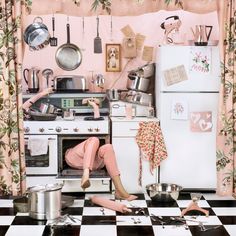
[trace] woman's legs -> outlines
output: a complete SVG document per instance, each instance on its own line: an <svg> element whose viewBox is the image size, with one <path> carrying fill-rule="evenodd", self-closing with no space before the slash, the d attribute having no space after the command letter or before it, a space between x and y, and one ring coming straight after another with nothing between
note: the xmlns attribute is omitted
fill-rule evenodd
<svg viewBox="0 0 236 236"><path fill-rule="evenodd" d="M96 137L91 137L86 140L84 147L84 154L83 171L84 169L83 174L81 182L81 187L84 189L89 187L90 185L89 176L91 169L92 171L93 166L97 151L99 147L99 139Z"/></svg>
<svg viewBox="0 0 236 236"><path fill-rule="evenodd" d="M134 200L135 199L133 195L129 195L125 189L124 188L120 178L120 173L117 166L115 154L113 148L111 144L105 144L99 148L98 154L98 158L99 157L104 159L104 163L108 172L111 177L116 190L116 195L120 197L121 198L125 199L134 198L130 200Z"/></svg>
<svg viewBox="0 0 236 236"><path fill-rule="evenodd" d="M92 138L89 138L83 142L74 147L73 150L75 152L79 155L83 157L83 175L81 181L81 187L84 189L89 187L90 185L89 177L90 171L93 167L93 165L99 145L99 139L95 137L90 137Z"/></svg>

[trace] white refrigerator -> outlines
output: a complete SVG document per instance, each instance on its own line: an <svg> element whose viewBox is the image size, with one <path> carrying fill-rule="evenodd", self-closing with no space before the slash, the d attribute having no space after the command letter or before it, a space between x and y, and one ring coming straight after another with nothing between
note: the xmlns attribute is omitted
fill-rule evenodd
<svg viewBox="0 0 236 236"><path fill-rule="evenodd" d="M220 69L219 50L217 46L208 46L204 47L190 46L159 46L157 50L156 77L155 94L156 92L156 105L157 115L159 119L168 153L168 158L160 163L160 182L173 183L181 185L186 190L214 190L216 187L216 126L220 78Z"/></svg>

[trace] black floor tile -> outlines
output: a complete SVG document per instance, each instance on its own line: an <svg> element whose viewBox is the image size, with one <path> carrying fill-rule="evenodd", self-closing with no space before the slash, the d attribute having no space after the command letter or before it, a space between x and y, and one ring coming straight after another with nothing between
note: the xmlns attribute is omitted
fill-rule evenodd
<svg viewBox="0 0 236 236"><path fill-rule="evenodd" d="M236 200L208 200L209 205L212 207L236 207Z"/></svg>
<svg viewBox="0 0 236 236"><path fill-rule="evenodd" d="M80 226L46 226L45 228L42 236L60 236L79 236L80 234ZM96 233L95 234L96 236Z"/></svg>
<svg viewBox="0 0 236 236"><path fill-rule="evenodd" d="M116 225L116 216L83 216L82 219L82 225ZM105 221L107 222L104 222Z"/></svg>
<svg viewBox="0 0 236 236"><path fill-rule="evenodd" d="M199 211L193 210L192 211L188 211L185 215L187 216L189 215L192 216L190 215L198 216L202 215L202 216L206 215L204 213ZM215 215L216 215L214 211L210 208L203 207L205 208L202 208L209 211L209 215L212 215L210 216ZM186 208L180 208L181 211Z"/></svg>
<svg viewBox="0 0 236 236"><path fill-rule="evenodd" d="M5 236L7 231L9 227L10 226L2 226L1 224L0 229L0 236Z"/></svg>
<svg viewBox="0 0 236 236"><path fill-rule="evenodd" d="M150 207L178 207L177 203L176 201L170 202L157 202L149 200L145 201L147 202L147 206Z"/></svg>
<svg viewBox="0 0 236 236"><path fill-rule="evenodd" d="M40 220L32 219L31 217L27 216L16 216L13 221L12 224L13 225L45 225L47 221L45 220Z"/></svg>
<svg viewBox="0 0 236 236"><path fill-rule="evenodd" d="M201 231L200 227L198 226L189 226L189 228L192 234L192 236L230 236L226 230L223 225L221 226L220 227L216 229L212 229L205 231ZM210 226L205 226L206 229L214 227L213 225L208 225Z"/></svg>
<svg viewBox="0 0 236 236"><path fill-rule="evenodd" d="M84 199L85 195L85 193L81 192L77 192L73 193L69 192L71 193L64 193L63 191L62 195L75 197L75 198L79 200L80 199Z"/></svg>
<svg viewBox="0 0 236 236"><path fill-rule="evenodd" d="M117 236L154 236L154 234L153 230L151 226L137 226L133 227L127 226L117 226Z"/></svg>
<svg viewBox="0 0 236 236"><path fill-rule="evenodd" d="M218 217L222 223L222 224L229 225L236 225L236 216L218 216Z"/></svg>
<svg viewBox="0 0 236 236"><path fill-rule="evenodd" d="M5 207L7 208L3 207L5 208L0 208L0 215L15 215L16 213L16 211L15 213L13 208L9 208Z"/></svg>
<svg viewBox="0 0 236 236"><path fill-rule="evenodd" d="M61 214L62 215L68 214L71 215L82 215L83 211L83 207L70 207L63 209L63 210Z"/></svg>

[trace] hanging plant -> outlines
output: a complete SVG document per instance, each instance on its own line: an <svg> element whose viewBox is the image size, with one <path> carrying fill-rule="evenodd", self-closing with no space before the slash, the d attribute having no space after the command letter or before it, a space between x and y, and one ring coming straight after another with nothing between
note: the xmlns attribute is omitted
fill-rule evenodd
<svg viewBox="0 0 236 236"><path fill-rule="evenodd" d="M92 11L96 11L97 10L100 5L104 11L105 9L106 11L110 16L111 12L111 8L112 0L94 0L92 4L91 9ZM165 4L168 5L173 1L175 1L175 5L178 5L182 10L183 8L183 4L182 0L165 0ZM72 0L78 7L80 4L80 0ZM144 2L144 0L134 0L139 4ZM28 1L32 1L30 0L25 0Z"/></svg>
<svg viewBox="0 0 236 236"><path fill-rule="evenodd" d="M25 6L26 11L30 14L32 9L32 1L34 0L21 0L21 4Z"/></svg>
<svg viewBox="0 0 236 236"><path fill-rule="evenodd" d="M92 2L92 6L91 10L96 11L99 5L101 5L103 10L106 10L108 14L111 14L111 0L94 0L93 4Z"/></svg>
<svg viewBox="0 0 236 236"><path fill-rule="evenodd" d="M182 10L183 8L183 4L182 0L175 0L175 5L178 5ZM168 5L174 0L165 0L165 4Z"/></svg>

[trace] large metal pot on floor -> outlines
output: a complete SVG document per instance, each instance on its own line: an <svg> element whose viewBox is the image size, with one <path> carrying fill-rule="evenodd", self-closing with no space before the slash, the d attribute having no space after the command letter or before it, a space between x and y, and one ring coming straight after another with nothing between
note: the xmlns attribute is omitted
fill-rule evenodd
<svg viewBox="0 0 236 236"><path fill-rule="evenodd" d="M28 188L27 192L29 201L28 199L29 215L30 217L39 220L51 220L57 218L61 216L61 190L63 186L62 184L48 184L46 185L39 185Z"/></svg>

